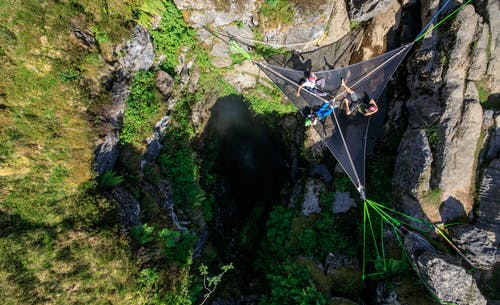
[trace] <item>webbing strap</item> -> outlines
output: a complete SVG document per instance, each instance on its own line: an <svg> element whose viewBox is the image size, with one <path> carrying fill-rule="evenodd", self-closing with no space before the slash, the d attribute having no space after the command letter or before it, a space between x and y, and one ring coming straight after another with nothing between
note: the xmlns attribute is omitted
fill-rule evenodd
<svg viewBox="0 0 500 305"><path fill-rule="evenodd" d="M449 3L452 0L447 0L438 10L433 16L430 20L417 36L417 40L423 33L424 35L422 36L425 36L425 34L427 31L427 30L435 20L438 16L445 8Z"/></svg>
<svg viewBox="0 0 500 305"><path fill-rule="evenodd" d="M467 0L467 1L457 8L450 13L441 20L439 22L428 29L427 29L429 26L433 21L439 12L443 9L446 4L444 5L427 25L424 29L426 29L424 33L423 30L417 37L414 41L415 42L421 40L424 36L425 38L426 34L430 32L439 26L455 14L472 1L473 0Z"/></svg>

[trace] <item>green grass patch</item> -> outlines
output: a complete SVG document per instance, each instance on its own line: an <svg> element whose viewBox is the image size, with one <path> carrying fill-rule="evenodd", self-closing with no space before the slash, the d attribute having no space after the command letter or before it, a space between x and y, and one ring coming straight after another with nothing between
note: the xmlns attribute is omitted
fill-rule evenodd
<svg viewBox="0 0 500 305"><path fill-rule="evenodd" d="M436 207L436 208L440 206L442 202L441 198L442 196L442 190L440 189L432 189L428 191L423 193L421 197L422 204L427 206L430 207Z"/></svg>
<svg viewBox="0 0 500 305"><path fill-rule="evenodd" d="M259 20L262 20L261 26L264 28L273 28L279 25L288 25L292 23L294 19L295 15L294 14L295 10L290 1L280 0L265 0L261 5L259 9Z"/></svg>
<svg viewBox="0 0 500 305"><path fill-rule="evenodd" d="M135 283L136 262L130 258L127 242L121 238L114 208L107 200L95 194L91 161L93 157L94 133L88 120L88 107L101 97L92 99L86 84L92 78L100 78L96 72L104 63L101 51L96 49L85 49L74 37L72 25L85 30L94 29L98 43L117 42L129 36L130 28L125 24L132 19L135 1L44 1L26 0L13 3L1 2L0 8L0 92L0 186L0 298L6 304L74 304L78 303L89 304L104 303L121 304L144 303L146 298ZM99 81L94 94L100 94Z"/></svg>
<svg viewBox="0 0 500 305"><path fill-rule="evenodd" d="M486 85L484 81L476 81L475 84L479 97L479 101L483 108L487 109L500 110L500 99L499 97L495 97L491 93L491 92Z"/></svg>

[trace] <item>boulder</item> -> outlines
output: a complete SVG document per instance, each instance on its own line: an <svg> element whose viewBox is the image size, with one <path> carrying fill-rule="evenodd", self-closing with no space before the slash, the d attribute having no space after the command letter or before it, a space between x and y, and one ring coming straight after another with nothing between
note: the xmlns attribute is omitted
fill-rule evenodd
<svg viewBox="0 0 500 305"><path fill-rule="evenodd" d="M442 255L437 255L430 253L424 253L417 258L418 269L425 278L428 285L442 302L447 302L454 303L458 305L487 305L486 300L479 290L473 277L462 267L450 262L448 258Z"/></svg>
<svg viewBox="0 0 500 305"><path fill-rule="evenodd" d="M489 231L476 226L465 225L458 228L453 228L452 233L453 240L460 248L464 250L465 256L477 267L485 270L492 269L497 260L499 243L496 238L499 232ZM500 217L498 211L496 214L498 220Z"/></svg>
<svg viewBox="0 0 500 305"><path fill-rule="evenodd" d="M306 216L311 215L309 214L317 213L321 212L320 201L320 193L325 189L323 182L317 179L308 178L305 183L304 198L301 211L301 215Z"/></svg>
<svg viewBox="0 0 500 305"><path fill-rule="evenodd" d="M118 186L113 189L108 195L109 198L117 203L117 206L119 210L119 214L122 226L128 230L135 226L142 226L142 222L140 220L140 215L141 211L139 202L135 198L133 195L128 192L124 187Z"/></svg>
<svg viewBox="0 0 500 305"><path fill-rule="evenodd" d="M450 257L444 256L431 246L429 242L419 235L415 233L406 233L404 241L404 245L409 255L415 269L426 285L432 292L442 303L447 302L459 305L487 305L486 300L479 290L473 277L462 267L453 262Z"/></svg>
<svg viewBox="0 0 500 305"><path fill-rule="evenodd" d="M242 64L235 65L233 70L228 71L225 76L225 80L229 83L240 93L244 90L248 89L255 88L257 83L256 78L259 75L260 69L249 60L245 60Z"/></svg>
<svg viewBox="0 0 500 305"><path fill-rule="evenodd" d="M404 133L398 149L398 154L396 159L393 180L393 188L395 195L401 199L405 197L404 195L416 198L418 194L429 190L430 188L431 165L433 161L432 154L425 130L421 129L413 129L409 128Z"/></svg>
<svg viewBox="0 0 500 305"><path fill-rule="evenodd" d="M174 78L167 73L167 72L161 70L159 71L158 71L155 78L156 78L156 86L160 92L164 97L169 97L171 92L172 92L174 83Z"/></svg>
<svg viewBox="0 0 500 305"><path fill-rule="evenodd" d="M355 201L350 197L350 193L348 192L336 192L335 194L335 198L332 205L332 210L333 214L335 214L344 213L348 211L353 207L357 207L357 205Z"/></svg>
<svg viewBox="0 0 500 305"><path fill-rule="evenodd" d="M397 2L394 0L348 0L349 13L350 19L355 21L359 21L359 22L368 20L383 13L387 11L394 2Z"/></svg>
<svg viewBox="0 0 500 305"><path fill-rule="evenodd" d="M500 115L495 116L495 125L494 130L491 134L489 138L489 141L487 157L489 159L494 159L500 157Z"/></svg>
<svg viewBox="0 0 500 305"><path fill-rule="evenodd" d="M500 159L494 159L485 170L481 182L479 194L480 203L478 211L477 226L483 229L491 231L495 233L498 238L500 235L500 200L499 202L500 194ZM496 245L498 246L499 241L497 238Z"/></svg>
<svg viewBox="0 0 500 305"><path fill-rule="evenodd" d="M126 43L125 48L125 54L119 60L122 69L124 69L129 72L136 72L140 70L147 70L153 65L154 59L154 50L152 40L147 30L142 27L138 25L134 29L132 35L132 39Z"/></svg>
<svg viewBox="0 0 500 305"><path fill-rule="evenodd" d="M477 81L481 80L484 76L486 74L488 62L488 52L487 50L490 31L489 27L490 26L486 23L480 21L478 26L478 30L476 35L478 38L472 51L471 57L472 63L469 69L467 78L470 80Z"/></svg>

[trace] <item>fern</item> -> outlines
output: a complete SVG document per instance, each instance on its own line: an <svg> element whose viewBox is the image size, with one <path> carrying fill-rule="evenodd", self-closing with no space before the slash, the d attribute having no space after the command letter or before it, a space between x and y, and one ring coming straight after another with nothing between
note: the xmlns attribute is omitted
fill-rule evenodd
<svg viewBox="0 0 500 305"><path fill-rule="evenodd" d="M155 16L162 16L165 11L165 4L163 0L146 0L141 6L138 10L137 16L139 24L147 28L151 28L152 21Z"/></svg>
<svg viewBox="0 0 500 305"><path fill-rule="evenodd" d="M110 170L106 170L101 176L99 180L99 186L103 187L104 188L110 188L118 185L123 182L124 178L122 176L118 175L114 171Z"/></svg>

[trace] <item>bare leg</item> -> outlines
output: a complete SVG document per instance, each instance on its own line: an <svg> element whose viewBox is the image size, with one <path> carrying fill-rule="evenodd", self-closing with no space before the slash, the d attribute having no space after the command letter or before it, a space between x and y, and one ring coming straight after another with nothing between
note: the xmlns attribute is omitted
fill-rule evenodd
<svg viewBox="0 0 500 305"><path fill-rule="evenodd" d="M343 80L342 78L341 85L347 93L352 94L353 92L353 90L345 84L344 78Z"/></svg>

